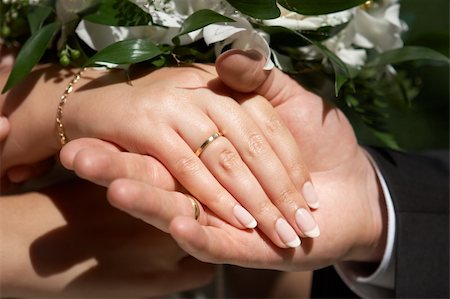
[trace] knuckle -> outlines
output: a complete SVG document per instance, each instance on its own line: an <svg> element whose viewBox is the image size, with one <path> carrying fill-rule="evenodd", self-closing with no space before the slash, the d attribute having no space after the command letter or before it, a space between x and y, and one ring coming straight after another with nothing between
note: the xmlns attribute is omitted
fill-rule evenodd
<svg viewBox="0 0 450 299"><path fill-rule="evenodd" d="M283 130L284 126L280 119L274 114L272 114L270 118L265 122L264 126L266 130L266 132L272 135L273 135L277 134Z"/></svg>
<svg viewBox="0 0 450 299"><path fill-rule="evenodd" d="M266 153L267 151L267 147L265 143L264 137L261 134L257 133L253 133L249 136L248 141L248 151L250 155L250 156L254 156Z"/></svg>
<svg viewBox="0 0 450 299"><path fill-rule="evenodd" d="M232 200L232 199L229 193L224 189L219 187L220 188L216 188L213 192L212 191L208 197L204 198L199 197L198 199L201 203L206 205L210 208L212 209L220 207L221 209L228 206Z"/></svg>
<svg viewBox="0 0 450 299"><path fill-rule="evenodd" d="M272 213L273 209L273 204L269 201L261 201L257 206L257 211L259 215L269 215Z"/></svg>
<svg viewBox="0 0 450 299"><path fill-rule="evenodd" d="M217 206L226 206L226 203L229 202L230 198L228 192L221 188L218 188L215 193L214 200L214 204Z"/></svg>
<svg viewBox="0 0 450 299"><path fill-rule="evenodd" d="M203 138L199 143L197 146L199 147L200 146L218 130L208 125L197 124L199 125L194 129L196 130L198 135L203 137Z"/></svg>
<svg viewBox="0 0 450 299"><path fill-rule="evenodd" d="M144 165L144 169L146 170L142 173L144 173L146 177L144 178L149 184L153 184L157 185L161 180L160 170L151 163L147 162Z"/></svg>
<svg viewBox="0 0 450 299"><path fill-rule="evenodd" d="M200 75L198 71L190 68L185 68L178 71L177 76L181 81L179 81L185 83L188 85L200 85L204 83L205 79Z"/></svg>
<svg viewBox="0 0 450 299"><path fill-rule="evenodd" d="M284 188L275 199L273 199L275 204L278 206L285 205L289 205L293 203L294 201L293 199L297 192L297 191L291 188Z"/></svg>
<svg viewBox="0 0 450 299"><path fill-rule="evenodd" d="M237 152L229 149L225 149L219 153L219 164L223 170L224 170L229 173L235 173L237 169L240 165L240 157Z"/></svg>
<svg viewBox="0 0 450 299"><path fill-rule="evenodd" d="M197 157L193 156L185 156L178 159L175 164L175 168L177 172L184 176L189 176L197 173L200 172L202 164L198 161Z"/></svg>
<svg viewBox="0 0 450 299"><path fill-rule="evenodd" d="M299 183L303 183L309 176L309 171L307 167L304 163L300 162L294 162L290 165L288 170L294 182Z"/></svg>

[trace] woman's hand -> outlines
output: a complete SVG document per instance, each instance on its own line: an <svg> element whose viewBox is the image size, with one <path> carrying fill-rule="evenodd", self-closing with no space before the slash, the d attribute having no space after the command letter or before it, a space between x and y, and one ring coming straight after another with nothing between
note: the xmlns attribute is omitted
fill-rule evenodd
<svg viewBox="0 0 450 299"><path fill-rule="evenodd" d="M261 111L257 119L253 119L231 98L225 95L228 90L218 81L213 67L200 65L189 68L165 68L132 80L130 85L125 84L123 74L118 72L108 72L88 71L69 96L65 106L63 120L68 138L94 137L113 142L128 151L150 155L162 162L187 191L224 220L241 229L258 227L279 247L297 247L300 243L298 236L317 237L320 231L311 214L305 196L312 207L317 207L317 200L307 170L298 150L296 143L283 123L265 100L259 99ZM7 151L18 157L25 154L23 150L32 146L30 139L7 143ZM209 137L218 132L225 134L209 144L198 157L195 153ZM32 154L51 152L53 146L43 150L35 150ZM25 105L26 109L34 113L32 106ZM19 126L18 130L25 130L23 121ZM34 143L38 144L37 137L33 135ZM37 133L40 138L46 137L41 133ZM54 136L46 138L55 140ZM242 97L241 102L248 100Z"/></svg>
<svg viewBox="0 0 450 299"><path fill-rule="evenodd" d="M1 283L2 295L9 297L47 297L64 298L75 297L104 298L161 296L184 290L190 290L205 284L213 277L213 266L196 261L180 249L170 236L126 214L111 207L105 200L105 189L79 180L75 180L67 183L51 187L41 191L19 195L1 197L1 233L0 264L2 271Z"/></svg>
<svg viewBox="0 0 450 299"><path fill-rule="evenodd" d="M169 192L177 185L159 163L152 160L145 162L153 175L129 165L143 165L138 161L149 157L133 156L125 157L115 149L113 155L110 148L98 144L86 150L85 139L67 145L62 154L62 160L82 176L104 184L113 179L112 175L106 178L102 168L117 176L130 178L113 181L108 191L109 199L113 205L162 229L170 232L185 250L201 260L217 263L228 263L249 267L295 270L314 269L344 260L361 261L378 261L384 249L384 201L379 193L375 172L363 150L358 146L352 128L342 113L315 95L305 90L294 81L276 70L266 74L258 66L259 60L254 58L248 59L246 54L230 52L218 60L219 73L224 82L237 89L242 88L231 78L239 78L243 86L253 86L253 89L242 90L248 92L253 90L267 97L292 131L303 152L304 157L321 200L321 208L313 212L324 233L318 239L306 239L303 245L295 250L278 250L258 231L244 231L237 229L222 221L207 209L201 212L200 224L193 219L193 211L188 199L178 192ZM254 101L247 101L242 104L247 111L258 111Z"/></svg>

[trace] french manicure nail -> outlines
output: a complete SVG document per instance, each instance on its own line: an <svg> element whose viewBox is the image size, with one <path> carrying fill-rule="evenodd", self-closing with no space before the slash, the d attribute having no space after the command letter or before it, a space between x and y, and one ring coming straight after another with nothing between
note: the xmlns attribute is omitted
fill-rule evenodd
<svg viewBox="0 0 450 299"><path fill-rule="evenodd" d="M281 218L280 218L276 221L275 226L276 230L281 240L289 247L293 248L297 247L301 244L301 240L300 239L294 230L288 223L285 219Z"/></svg>
<svg viewBox="0 0 450 299"><path fill-rule="evenodd" d="M245 209L240 205L235 205L233 209L233 212L235 216L241 224L250 229L252 229L256 227L257 223L254 217Z"/></svg>
<svg viewBox="0 0 450 299"><path fill-rule="evenodd" d="M302 190L302 194L307 203L310 208L316 209L319 207L319 203L318 199L317 194L313 185L310 181L307 181L303 186Z"/></svg>
<svg viewBox="0 0 450 299"><path fill-rule="evenodd" d="M305 235L309 237L314 238L318 237L320 234L320 230L316 222L313 217L307 210L303 208L299 208L296 212L295 215L296 221L299 227Z"/></svg>

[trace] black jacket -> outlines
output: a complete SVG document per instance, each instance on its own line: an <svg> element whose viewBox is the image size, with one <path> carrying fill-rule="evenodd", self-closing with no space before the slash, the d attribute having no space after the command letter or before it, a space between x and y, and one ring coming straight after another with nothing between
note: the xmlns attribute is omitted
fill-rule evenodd
<svg viewBox="0 0 450 299"><path fill-rule="evenodd" d="M376 148L367 148L378 166L389 188L394 205L396 216L396 233L395 252L396 256L395 289L392 295L398 298L449 298L449 155L448 151L431 152L426 154L415 154L405 153ZM356 297L337 280L337 276L331 268L315 272L313 286L312 297Z"/></svg>

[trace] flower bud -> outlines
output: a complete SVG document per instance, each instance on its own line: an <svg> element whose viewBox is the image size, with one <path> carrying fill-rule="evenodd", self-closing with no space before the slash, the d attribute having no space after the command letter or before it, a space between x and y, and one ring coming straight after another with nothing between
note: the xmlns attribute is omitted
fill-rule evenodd
<svg viewBox="0 0 450 299"><path fill-rule="evenodd" d="M74 49L70 51L70 55L73 60L74 58L74 60L79 58L80 56L80 51L75 49Z"/></svg>
<svg viewBox="0 0 450 299"><path fill-rule="evenodd" d="M61 56L59 61L61 65L66 66L68 66L70 64L70 60L68 56L64 55L62 56Z"/></svg>

